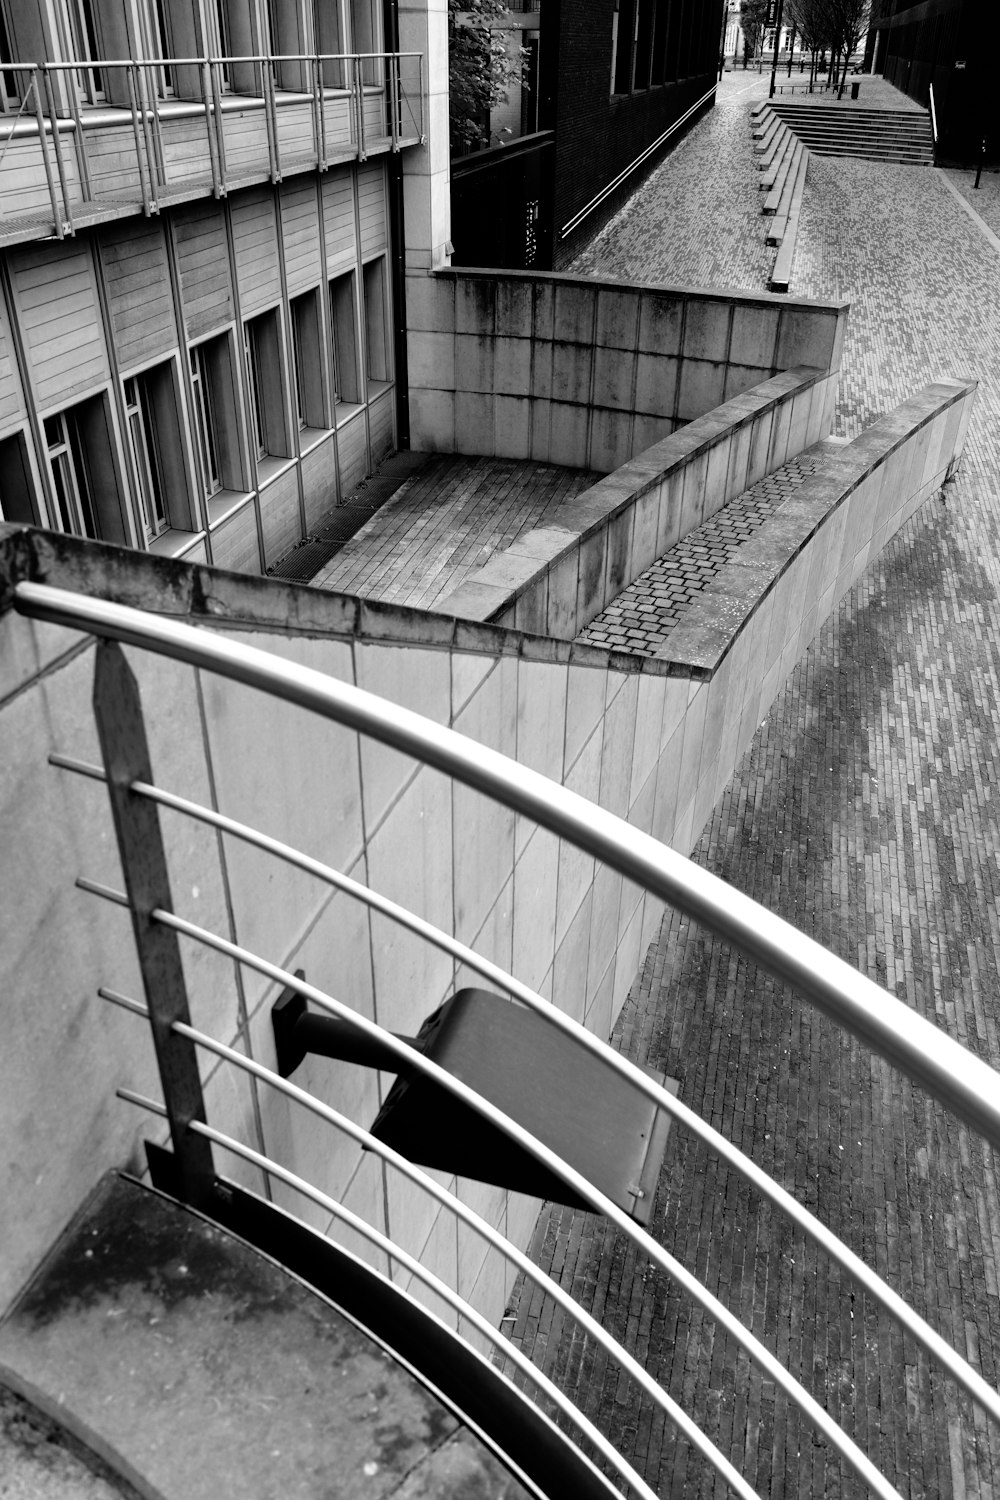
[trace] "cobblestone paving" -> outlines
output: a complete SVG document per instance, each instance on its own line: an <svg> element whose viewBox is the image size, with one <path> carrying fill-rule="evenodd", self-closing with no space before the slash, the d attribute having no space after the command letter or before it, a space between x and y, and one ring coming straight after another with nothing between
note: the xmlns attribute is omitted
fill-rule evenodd
<svg viewBox="0 0 1000 1500"><path fill-rule="evenodd" d="M741 71L723 76L716 107L671 152L589 246L576 258L571 269L575 272L676 285L750 287L758 291L766 287L775 255L765 242L767 223L761 216L759 177L748 118L749 105L767 97L769 77Z"/></svg>
<svg viewBox="0 0 1000 1500"><path fill-rule="evenodd" d="M688 608L716 574L818 465L812 451L802 454L734 499L714 516L683 538L617 597L577 638L582 642L641 655L651 655L664 647L670 634Z"/></svg>
<svg viewBox="0 0 1000 1500"><path fill-rule="evenodd" d="M512 460L440 456L404 484L371 522L312 580L312 586L429 610L498 551L507 547L519 534L543 523L547 512L592 485L600 476L596 473Z"/></svg>
<svg viewBox="0 0 1000 1500"><path fill-rule="evenodd" d="M960 475L897 535L820 634L769 712L696 848L693 858L803 928L994 1064L1000 1066L1000 742L1000 256L932 170L814 156L806 185L792 293L851 299L838 429L851 435L932 375L973 374L982 382ZM1000 1338L1000 1199L995 1154L817 1013L685 920L668 911L615 1031L618 1046L680 1080L680 1096L782 1182L876 1268L996 1384ZM674 1130L653 1210L656 1237L775 1350L911 1499L1000 1496L1000 1443L954 1389L866 1298L683 1131ZM593 1216L553 1209L538 1222L540 1258L624 1339L673 1396L692 1412L763 1497L858 1496L866 1492L724 1336ZM664 1497L719 1495L704 1465L594 1349L527 1297L515 1305L516 1328ZM630 204L589 255L588 270L619 275L629 266L671 279L675 213L698 237L736 243L728 193L706 195L698 138L661 167L656 194ZM704 281L711 251L694 251L684 265ZM738 284L760 286L749 265ZM697 133L725 129L721 114Z"/></svg>

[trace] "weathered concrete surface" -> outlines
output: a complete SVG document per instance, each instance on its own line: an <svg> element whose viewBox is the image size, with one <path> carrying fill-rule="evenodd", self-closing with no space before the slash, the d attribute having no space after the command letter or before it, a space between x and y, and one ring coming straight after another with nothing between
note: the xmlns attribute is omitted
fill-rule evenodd
<svg viewBox="0 0 1000 1500"><path fill-rule="evenodd" d="M526 1495L525 1490L439 1400L324 1299L241 1241L130 1180L110 1174L60 1241L0 1327L0 1370L136 1487L123 1492L181 1500L218 1500L222 1497L279 1497L283 1500L405 1500L473 1494L508 1500ZM124 1491L106 1488L21 1490L24 1496L75 1496L98 1500Z"/></svg>

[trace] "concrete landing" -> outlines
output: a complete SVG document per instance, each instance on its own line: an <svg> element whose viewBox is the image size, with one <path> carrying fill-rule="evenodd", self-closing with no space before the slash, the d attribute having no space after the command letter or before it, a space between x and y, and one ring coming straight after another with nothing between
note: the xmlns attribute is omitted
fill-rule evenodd
<svg viewBox="0 0 1000 1500"><path fill-rule="evenodd" d="M49 1432L20 1444L16 1488L9 1487L14 1465L0 1474L0 1494L28 1500L99 1500L137 1494L162 1500L223 1500L227 1497L278 1497L282 1500L406 1500L474 1494L497 1500L520 1500L528 1493L444 1404L331 1304L239 1239L129 1179L110 1174L70 1226L0 1325L0 1379L55 1420ZM26 1407L8 1403L23 1431ZM69 1430L70 1442L59 1441L58 1426Z"/></svg>
<svg viewBox="0 0 1000 1500"><path fill-rule="evenodd" d="M313 587L430 610L487 562L494 553L506 549L520 534L543 524L546 514L603 477L597 473L517 460L437 455L404 485L312 581Z"/></svg>

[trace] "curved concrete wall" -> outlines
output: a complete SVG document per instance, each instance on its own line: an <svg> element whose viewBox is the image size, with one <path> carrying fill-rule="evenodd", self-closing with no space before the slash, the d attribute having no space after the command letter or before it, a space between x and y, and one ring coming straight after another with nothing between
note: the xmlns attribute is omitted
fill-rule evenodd
<svg viewBox="0 0 1000 1500"><path fill-rule="evenodd" d="M571 640L669 548L731 500L829 432L838 377L804 365L777 375L709 412L637 456L548 516L545 526L524 534L435 606L435 611Z"/></svg>
<svg viewBox="0 0 1000 1500"><path fill-rule="evenodd" d="M942 381L839 452L839 478L805 485L759 535L762 555L734 564L670 639L670 661L627 657L471 622L392 608L10 527L0 529L0 612L15 578L28 576L194 620L371 689L517 757L688 853L772 698L825 617L895 528L943 481L963 442L974 387ZM486 953L606 1037L662 915L658 903L558 840L395 752L177 664L129 651L143 696L155 772L160 783L244 819L365 881ZM141 998L128 914L74 888L77 874L122 888L104 787L48 765L51 750L98 760L90 703L94 644L73 632L29 623L7 609L0 614L0 848L0 969L4 1046L0 1055L0 1197L0 1308L14 1294L83 1195L109 1165L141 1164L140 1137L161 1138L161 1126L114 1099L119 1085L160 1097L146 1023L95 998L98 984ZM394 1030L409 1032L470 974L350 900L200 825L163 815L176 910L306 976ZM203 1069L210 1120L271 1154L371 1218L499 1318L512 1278L475 1236L269 1090L208 1061ZM276 987L207 950L184 946L194 1024L267 1063L275 1062L269 1014ZM373 1119L388 1080L362 1069L310 1058L296 1079L364 1123ZM462 1183L461 1194L522 1244L531 1234L536 1203L495 1188ZM255 1173L222 1156L220 1170L259 1187ZM319 1210L293 1206L326 1230Z"/></svg>

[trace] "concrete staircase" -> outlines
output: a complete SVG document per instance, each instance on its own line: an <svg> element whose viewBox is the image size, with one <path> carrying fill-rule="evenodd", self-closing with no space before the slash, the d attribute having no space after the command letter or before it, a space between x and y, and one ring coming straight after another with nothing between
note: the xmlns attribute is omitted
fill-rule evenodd
<svg viewBox="0 0 1000 1500"><path fill-rule="evenodd" d="M848 103L818 103L779 99L771 101L771 109L812 152L821 155L852 156L868 160L923 166L933 165L933 138L930 117L924 111L871 109Z"/></svg>
<svg viewBox="0 0 1000 1500"><path fill-rule="evenodd" d="M768 285L770 292L788 292L799 215L805 184L809 153L799 136L766 103L754 110L751 116L753 134L760 172L760 187L764 195L760 209L769 220L766 232L766 244L777 247L778 251Z"/></svg>

